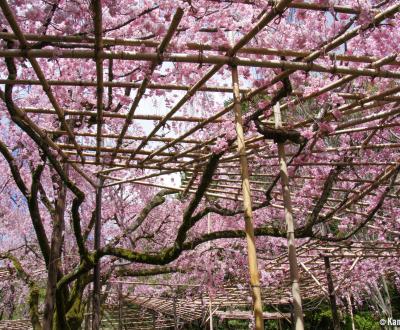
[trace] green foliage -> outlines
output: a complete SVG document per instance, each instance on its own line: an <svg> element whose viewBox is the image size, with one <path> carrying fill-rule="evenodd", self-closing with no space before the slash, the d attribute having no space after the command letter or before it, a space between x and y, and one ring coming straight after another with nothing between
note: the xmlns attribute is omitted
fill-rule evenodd
<svg viewBox="0 0 400 330"><path fill-rule="evenodd" d="M214 329L219 330L248 330L249 328L249 321L245 320L225 320L221 321L216 323L218 324L215 324Z"/></svg>
<svg viewBox="0 0 400 330"><path fill-rule="evenodd" d="M328 330L333 328L332 325L332 314L330 309L328 305L322 305L322 309L306 313L305 318L305 328L310 329L324 329Z"/></svg>
<svg viewBox="0 0 400 330"><path fill-rule="evenodd" d="M366 311L364 312L360 312L355 315L354 316L354 320L355 328L358 330L377 330L381 329L379 324L379 320L375 318L374 318L371 312ZM345 322L345 326L342 328L345 330L350 330L352 329L351 320L349 316L346 316Z"/></svg>
<svg viewBox="0 0 400 330"><path fill-rule="evenodd" d="M318 330L322 329L327 330L333 330L333 323L331 310L329 304L325 303L320 305L320 309L311 311L305 313L305 328L312 330ZM372 312L368 311L357 311L354 316L354 322L356 330L380 330L379 320ZM345 314L341 320L341 328L344 330L351 330L352 328L351 319L349 314Z"/></svg>

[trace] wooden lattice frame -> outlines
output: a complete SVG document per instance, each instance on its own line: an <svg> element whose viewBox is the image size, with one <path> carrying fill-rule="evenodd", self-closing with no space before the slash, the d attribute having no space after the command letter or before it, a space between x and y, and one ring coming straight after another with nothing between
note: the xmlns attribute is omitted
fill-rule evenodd
<svg viewBox="0 0 400 330"><path fill-rule="evenodd" d="M104 326L112 324L116 325L120 323L119 309L122 308L122 323L127 329L134 328L146 329L156 324L156 330L174 326L174 319L178 322L191 322L195 320L207 320L210 313L210 304L213 315L220 317L238 309L251 309L249 288L237 285L228 285L216 292L212 293L210 303L210 295L204 287L197 285L179 285L162 282L130 281L113 281L107 298L112 301L119 300L120 304L106 303L104 307L107 317L103 317ZM298 247L297 251L298 261L301 266L300 272L302 296L305 301L327 299L328 295L326 275L323 261L323 257L330 257L332 269L343 269L343 262L348 259L353 260L350 267L346 266L347 274L351 273L358 262L369 259L389 258L394 261L400 259L400 247L398 243L371 244L370 242L338 243L329 243L322 245L312 242L308 242ZM262 289L263 301L270 306L291 305L290 281L286 280L278 286L269 286ZM133 293L121 296L120 287L123 286L132 289L139 286L151 286L166 287L170 289L170 296L153 296ZM268 260L265 271L275 271L281 269L288 273L289 269L286 253ZM0 321L0 329L30 329L30 320ZM0 269L0 281L16 280L9 269ZM190 299L181 294L176 296L177 286L196 292ZM351 288L351 283L335 280L335 289L344 291ZM131 310L125 307L132 304L141 308L143 313L139 315L137 310ZM36 275L40 277L45 277L45 269ZM282 313L281 317L288 319L287 313ZM279 315L271 315L272 318L277 319ZM86 315L91 315L90 310Z"/></svg>
<svg viewBox="0 0 400 330"><path fill-rule="evenodd" d="M271 9L262 13L256 25L232 47L215 47L192 43L187 44L188 51L198 51L198 54L169 54L164 51L173 40L183 14L182 10L177 11L165 36L161 41L102 38L101 6L94 6L94 22L95 32L93 37L63 36L47 36L24 34L6 2L1 1L1 7L14 33L0 33L0 38L18 40L21 49L0 50L0 57L23 57L28 59L37 76L38 80L2 79L0 84L27 85L40 85L52 105L53 109L17 108L17 115L29 125L57 154L96 189L101 182L104 187L130 183L166 188L151 179L163 175L182 172L192 174L187 181L183 181L181 187L166 187L184 193L195 193L198 182L197 175L202 172L211 154L209 150L219 136L200 142L190 137L200 129L222 121L238 104L248 101L291 74L298 71L330 73L342 76L339 80L317 91L307 95L294 91L288 97L286 102L277 107L282 111L333 90L361 76L400 79L400 72L382 69L386 65L399 66L398 54L390 54L384 57L340 55L333 53L336 48L359 34L373 27L399 11L400 5L394 5L382 12L377 12L371 24L354 28L325 44L316 51L295 51L288 49L264 49L245 46L260 30L290 7L309 10L326 11L333 10L340 13L358 14L358 10L350 7L302 3L283 0L270 2ZM342 97L353 102L337 107L344 117L386 105L392 105L392 109L361 118L343 121L330 136L366 131L371 133L364 144L338 148L332 147L322 151L311 147L310 153L335 153L341 151L355 152L369 149L400 148L400 143L371 144L370 139L377 131L399 126L391 120L400 113L399 100L400 87L396 86L375 94L364 91L356 94L342 93ZM175 115L197 93L234 93L235 87L206 86L207 81L212 78L225 64L234 68L238 66L274 68L282 70L268 84L254 89L240 89L241 96L221 110L207 118L192 117ZM50 58L54 56L54 49L30 49L31 41L49 41L61 44L70 42L83 44L93 49L87 50L57 50L58 58L95 59L97 80L93 81L47 80L36 58ZM400 169L400 159L386 162L360 161L343 161L335 163L314 162L291 165L296 167L315 166L383 166L381 173L374 179L349 180L367 184L361 191L339 190L352 195L338 207L327 208L324 212L337 214L341 212L361 214L350 209L354 205L362 205L362 198L373 193L374 189L387 185L388 181ZM220 162L219 170L230 179L216 178L204 195L223 199L246 202L246 196L240 197L243 172L238 171L240 154L235 149L239 146L233 143ZM207 64L212 65L204 76L191 86L171 84L151 84L151 74L162 62L177 62ZM52 91L52 86L92 86L97 88L97 112L75 109L62 109ZM148 74L140 84L117 81L104 81L103 63L106 59L150 62L151 66ZM135 111L147 89L187 91L185 95L165 116L145 115L136 115ZM112 88L127 87L137 88L137 93L128 113L109 113L103 109L104 87ZM262 194L266 181L251 180L250 184L255 208L267 206L282 209L286 207L285 198L277 191L273 191L276 203L264 202ZM66 116L96 116L97 124L96 132L73 131L66 122ZM157 132L171 121L192 122L196 125L178 137L166 138L156 136ZM126 135L133 120L157 120L155 127L148 136L132 136ZM50 130L37 126L32 115L55 115L65 130ZM257 134L245 140L247 158L258 157L264 150L256 143L266 138ZM103 133L104 117L125 121L120 133ZM136 47L144 44L155 49L153 53L104 50L117 46ZM113 172L128 171L132 168L146 169L145 175L128 178L109 175ZM254 60L246 58L246 54L285 56L295 60ZM313 123L310 118L289 124L294 129L310 127ZM56 143L49 138L49 134L60 134L68 137L70 143ZM124 140L141 141L135 149L121 148ZM365 63L364 68L352 68L337 64L341 62ZM96 138L96 144L79 144L79 137ZM316 62L321 58L329 58L333 65L321 65ZM257 177L276 179L280 174L257 174ZM104 139L116 139L116 144L112 147L105 146ZM313 268L302 262L302 267L306 273L311 274ZM277 167L279 155L263 155L275 162ZM320 287L323 281L313 277L311 283ZM358 126L376 120L381 121L375 126ZM310 180L308 175L297 175L293 179ZM224 55L207 54L208 51L223 51ZM161 147L150 148L153 141L162 143ZM170 151L177 146L181 146L183 151ZM324 114L325 118L333 118L333 113ZM312 290L305 281L303 289ZM397 194L388 194L388 198L397 198ZM337 181L347 181L346 177L339 177ZM285 130L289 123L285 122L281 128ZM203 30L212 34L213 28ZM287 145L294 141L287 137ZM334 255L338 259L348 256ZM397 187L399 183L394 181L393 186ZM298 156L290 153L286 156ZM307 253L313 249L306 248ZM97 176L102 178L99 182Z"/></svg>

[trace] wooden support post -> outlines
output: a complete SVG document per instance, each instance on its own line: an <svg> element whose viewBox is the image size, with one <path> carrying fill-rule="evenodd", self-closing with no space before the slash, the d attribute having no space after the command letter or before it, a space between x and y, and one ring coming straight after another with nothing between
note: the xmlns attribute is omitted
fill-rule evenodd
<svg viewBox="0 0 400 330"><path fill-rule="evenodd" d="M174 322L174 329L176 330L178 329L177 316L177 312L176 299L176 295L173 300L173 306Z"/></svg>
<svg viewBox="0 0 400 330"><path fill-rule="evenodd" d="M331 270L330 262L329 257L325 256L324 259L326 273L328 286L328 290L331 307L332 313L333 324L334 330L340 330L340 322L337 308L334 287Z"/></svg>
<svg viewBox="0 0 400 330"><path fill-rule="evenodd" d="M288 254L290 270L290 278L292 290L294 313L294 329L299 330L304 330L304 325L302 303L300 291L298 267L297 261L295 240L294 231L294 223L291 199L289 187L289 179L286 161L285 148L284 143L278 143L278 151L282 191L284 206L285 219L287 228ZM274 107L275 128L281 128L282 124L280 108L280 104L278 102Z"/></svg>
<svg viewBox="0 0 400 330"><path fill-rule="evenodd" d="M253 308L255 320L255 326L256 330L264 330L263 309L261 295L261 291L257 261L253 221L252 202L250 189L248 165L246 153L242 117L240 99L240 95L238 71L236 66L232 66L232 78L234 102L235 122L237 136L238 152L240 158L240 162L242 182L242 188L244 212L246 238L248 253L248 260L250 276L250 283L253 302Z"/></svg>
<svg viewBox="0 0 400 330"><path fill-rule="evenodd" d="M213 317L212 304L211 297L209 294L209 330L213 330Z"/></svg>
<svg viewBox="0 0 400 330"><path fill-rule="evenodd" d="M123 317L122 312L122 306L123 308L122 301L122 297L123 299L122 292L122 283L119 283L118 286L118 312L119 326L119 330L121 330L123 329L123 325L122 318Z"/></svg>
<svg viewBox="0 0 400 330"><path fill-rule="evenodd" d="M153 330L157 329L156 328L156 315L154 311L152 311L152 326Z"/></svg>
<svg viewBox="0 0 400 330"><path fill-rule="evenodd" d="M355 327L353 311L353 308L350 296L351 295L347 294L346 299L347 299L348 307L349 312L351 321L352 329L352 330L356 330Z"/></svg>
<svg viewBox="0 0 400 330"><path fill-rule="evenodd" d="M212 330L213 330L213 318L212 313L213 315L212 308L212 301L211 296L208 292L209 302L209 329ZM211 231L211 213L209 213L207 217L207 229L208 235ZM208 243L208 247L210 250L211 246L211 241L209 241ZM210 261L211 263L211 260Z"/></svg>
<svg viewBox="0 0 400 330"><path fill-rule="evenodd" d="M90 291L90 287L89 285L88 299L86 308L85 325L84 330L89 330L90 328L90 319L91 305L90 307L91 299L92 295Z"/></svg>
<svg viewBox="0 0 400 330"><path fill-rule="evenodd" d="M94 270L93 289L93 313L92 330L99 330L101 321L101 265L100 260L95 264ZM101 226L102 204L102 187L105 180L101 178L99 181L99 185L96 191L96 211L94 243L94 249L98 251L101 247Z"/></svg>
<svg viewBox="0 0 400 330"><path fill-rule="evenodd" d="M294 303L290 302L290 319L291 327L289 327L293 330L295 329L295 324L294 309L293 304Z"/></svg>

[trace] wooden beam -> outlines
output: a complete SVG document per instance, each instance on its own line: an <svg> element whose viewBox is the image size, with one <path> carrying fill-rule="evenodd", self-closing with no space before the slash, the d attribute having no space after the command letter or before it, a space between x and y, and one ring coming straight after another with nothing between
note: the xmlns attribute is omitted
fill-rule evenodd
<svg viewBox="0 0 400 330"><path fill-rule="evenodd" d="M248 165L246 153L242 114L240 100L238 70L236 66L232 66L232 80L234 101L235 125L237 136L237 146L240 159L242 184L243 205L244 211L245 227L248 255L248 260L250 275L250 283L253 301L253 311L255 319L255 326L256 330L264 330L263 311L260 283L257 261L255 238L253 224L252 200L251 196Z"/></svg>
<svg viewBox="0 0 400 330"><path fill-rule="evenodd" d="M280 168L280 176L281 180L285 219L287 228L288 252L290 271L290 278L291 282L294 311L294 322L296 330L304 330L304 325L302 303L299 280L298 266L297 262L295 236L294 233L295 228L289 185L289 179L286 161L285 148L285 143L278 143L278 152ZM282 126L280 107L278 102L274 107L275 128L281 128Z"/></svg>
<svg viewBox="0 0 400 330"><path fill-rule="evenodd" d="M223 319L225 319L248 320L252 318L252 314L251 312L243 311L217 311L213 314L216 316ZM274 320L290 318L290 313L267 312L266 312L263 312L262 317L263 315L263 319L272 320Z"/></svg>
<svg viewBox="0 0 400 330"><path fill-rule="evenodd" d="M331 268L329 257L324 257L324 261L328 286L329 298L331 306L333 323L334 330L339 330L341 329L340 325L340 321L336 303L336 298L335 294L333 281L332 277Z"/></svg>

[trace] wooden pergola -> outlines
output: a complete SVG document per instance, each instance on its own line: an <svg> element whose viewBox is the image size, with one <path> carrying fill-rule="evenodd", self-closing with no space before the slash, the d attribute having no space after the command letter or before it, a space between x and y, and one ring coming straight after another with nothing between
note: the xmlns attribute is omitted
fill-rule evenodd
<svg viewBox="0 0 400 330"><path fill-rule="evenodd" d="M216 46L188 42L181 53L172 53L167 50L173 45L184 11L177 10L162 41L103 37L101 3L93 0L94 20L94 36L39 35L24 33L6 0L0 0L0 7L13 32L0 32L0 39L17 41L17 48L0 50L0 58L26 58L38 79L20 79L15 75L0 80L0 84L43 87L41 97L49 99L50 108L15 107L13 117L25 123L53 151L97 191L97 217L95 233L95 250L100 248L102 189L116 185L131 184L170 189L186 194L195 194L201 183L201 174L207 171L218 135L206 140L199 140L196 136L199 132L234 118L237 138L220 159L211 184L204 195L222 200L243 202L250 277L246 294L236 288L225 290L211 302L217 308L250 304L245 298L250 290L257 329L261 329L263 323L262 304L293 303L296 329L303 329L302 299L332 295L327 286L326 269L321 266L322 258L329 259L332 269L345 258L375 258L399 257L396 245L387 250L356 242L350 247L337 244L319 246L312 242L302 245L296 250L293 214L300 205L292 205L293 192L300 183L314 179L307 170L311 167L379 167L380 174L372 178L353 178L340 173L331 184L333 193L319 211L340 221L347 213L367 218L369 212L356 210L354 206L364 207L363 198L372 195L378 187L387 187L400 168L400 159L377 160L364 157L363 151L399 150L400 142L371 143L374 134L400 126L397 118L400 113L400 86L396 83L400 76L398 54L388 54L384 57L338 54L337 49L360 34L375 27L398 12L400 3L378 12L369 25L351 27L346 33L340 33L313 51L282 49L256 48L250 43L262 29L278 18L289 8L342 13L357 15L359 10L344 6L332 6L305 2L299 3L288 0L272 1L251 29L230 46ZM253 210L268 207L285 210L288 237L289 259L287 253L270 261L271 270L283 267L288 273L288 281L279 288L260 288L253 224ZM289 90L274 106L273 120L263 117L263 111L250 115L242 114L241 105L261 95L266 95L271 87L299 71L322 74L328 73L338 75L339 79L310 94ZM335 131L327 133L327 137L336 138L353 132L368 132L368 137L362 144L320 149L315 142L307 148L310 155L321 155L345 153L352 156L328 162L319 159L308 162L297 162L306 142L298 130L305 129L316 131L315 121L332 120L339 111L341 118ZM386 90L373 92L366 90L338 94L348 102L320 112L314 119L304 115L287 116L290 109L343 86L360 77L385 78L394 81ZM162 314L167 323L177 317L189 321L204 316L196 306L209 306L208 295L188 303L176 299L161 305L160 299L132 295L124 300ZM95 60L97 76L89 80L64 80L46 77L38 59L53 58L81 61ZM152 83L152 74L164 63L193 63L209 67L206 72L195 84L187 85ZM90 109L63 109L53 91L54 86L83 86L96 89L97 104ZM183 95L164 115L136 114L147 90L178 91ZM216 93L233 101L207 117L182 114L184 108L192 98L205 93ZM150 66L140 83L115 78L104 67L112 61L147 62ZM275 69L275 78L256 88L242 88L239 84L238 67ZM128 112L107 112L104 103L105 95L123 87L136 91ZM94 272L93 307L93 324L100 326L100 262ZM227 66L232 74L228 85L210 86L208 82ZM130 129L135 121L147 121L154 126L146 136L132 135ZM168 125L176 122L187 124L187 129L178 136L164 136L159 133ZM185 173L186 177L179 186L166 186L157 179L174 173ZM95 130L82 129L71 126L71 119L95 120ZM58 120L60 129L50 129L39 124L46 115ZM258 118L264 132L248 134L246 128L250 121ZM390 186L398 191L388 193L387 198L398 198L400 183L395 181ZM346 181L363 185L360 190L341 188ZM50 47L39 49L32 48L33 42L49 42ZM272 184L273 201L265 199L265 188ZM64 142L54 142L51 135L64 135ZM289 178L288 167L300 169L297 174ZM83 48L67 49L69 44L81 45ZM202 33L213 33L213 28L204 28ZM142 52L137 48L143 46L153 51ZM328 58L331 64L320 63ZM275 185L280 178L282 187ZM256 165L261 158L263 165ZM373 114L364 115L372 109ZM275 144L278 149L270 151Z"/></svg>
<svg viewBox="0 0 400 330"><path fill-rule="evenodd" d="M238 283L228 283L223 287L210 294L205 286L186 284L179 285L166 282L157 282L120 280L112 282L107 291L103 290L101 294L108 295L103 308L101 320L102 328L109 329L155 329L180 328L185 324L191 323L196 321L203 325L209 322L210 317L224 319L249 319L251 315L251 291L249 287ZM377 243L354 241L356 242L317 244L313 242L307 242L299 246L297 250L297 255L299 266L299 276L301 280L301 295L304 301L311 301L328 300L336 306L336 292L340 291L344 292L350 290L354 283L348 279L357 264L367 260L383 258L388 258L394 262L400 260L400 245L396 243ZM262 300L264 304L275 308L275 312L263 312L263 319L285 319L289 322L293 322L293 313L281 311L279 306L292 306L291 281L288 279L282 282L261 287ZM290 268L288 262L286 253L269 259L264 270L273 274L278 271L288 273ZM31 329L30 320L19 320L0 321L0 329ZM167 294L159 295L154 295L135 293L135 289L140 287L160 287L169 289ZM10 269L0 269L0 280L5 281L16 280ZM85 329L90 329L92 312L89 303L85 319ZM37 276L45 278L45 270L37 271ZM129 288L127 295L122 293L122 287ZM331 274L343 274L344 278L338 278ZM326 259L329 259L330 271L326 266ZM345 262L351 259L351 264Z"/></svg>

